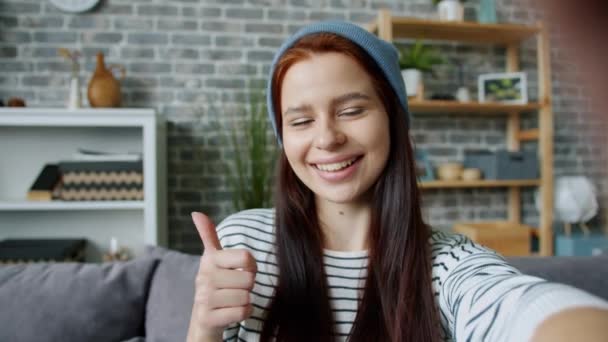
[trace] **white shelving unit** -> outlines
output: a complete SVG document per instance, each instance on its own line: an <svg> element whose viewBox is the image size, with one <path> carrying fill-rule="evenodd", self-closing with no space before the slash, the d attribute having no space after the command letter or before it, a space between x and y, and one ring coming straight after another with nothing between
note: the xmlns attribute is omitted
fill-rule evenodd
<svg viewBox="0 0 608 342"><path fill-rule="evenodd" d="M0 108L0 239L11 238L87 238L87 261L100 261L102 253L108 250L111 237L117 237L119 245L129 247L136 255L141 253L146 245L167 245L166 173L166 123L153 109L89 109L69 110L61 108ZM144 201L100 201L74 202L62 201L36 202L26 200L26 193L44 164L69 159L78 148L85 148L116 152L135 151L143 153Z"/></svg>

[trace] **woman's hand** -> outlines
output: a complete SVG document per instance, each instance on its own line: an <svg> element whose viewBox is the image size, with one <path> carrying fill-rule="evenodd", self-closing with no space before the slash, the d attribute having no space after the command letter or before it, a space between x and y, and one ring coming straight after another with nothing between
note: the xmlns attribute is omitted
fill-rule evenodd
<svg viewBox="0 0 608 342"><path fill-rule="evenodd" d="M532 339L535 342L543 342L547 341L554 342L567 341L604 342L608 340L608 310L589 307L580 307L563 310L554 314L545 319L536 330Z"/></svg>
<svg viewBox="0 0 608 342"><path fill-rule="evenodd" d="M214 224L207 216L201 213L193 212L192 218L203 243L204 248L195 282L195 295L188 336L188 342L200 341L221 341L223 330L230 324L244 320L252 314L253 309L250 299L250 292L253 288L257 267L255 260L249 251L241 249L222 250Z"/></svg>

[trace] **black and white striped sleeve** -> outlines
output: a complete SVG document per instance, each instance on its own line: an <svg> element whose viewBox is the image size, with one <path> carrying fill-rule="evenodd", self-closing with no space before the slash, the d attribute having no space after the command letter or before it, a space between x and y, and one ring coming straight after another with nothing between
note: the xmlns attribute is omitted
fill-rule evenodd
<svg viewBox="0 0 608 342"><path fill-rule="evenodd" d="M250 209L233 214L222 221L216 228L221 247L225 249L246 249L252 254L258 266L254 288L251 292L254 310L252 316L247 320L235 323L224 329L223 341L251 341L258 340L265 307L274 287L267 286L276 275L276 260L274 260L274 211L269 209Z"/></svg>
<svg viewBox="0 0 608 342"><path fill-rule="evenodd" d="M551 315L565 309L576 307L596 307L608 309L608 303L590 294L570 286L549 282L540 278L522 274L506 262L502 256L480 245L474 243L464 236L445 233L435 233L433 237L433 280L443 324L451 338L458 341L526 341L531 339L536 328L545 319Z"/></svg>

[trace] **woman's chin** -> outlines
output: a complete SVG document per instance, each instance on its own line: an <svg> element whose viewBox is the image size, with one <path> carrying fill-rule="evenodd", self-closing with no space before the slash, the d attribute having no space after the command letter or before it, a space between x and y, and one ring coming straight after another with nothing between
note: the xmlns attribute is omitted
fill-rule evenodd
<svg viewBox="0 0 608 342"><path fill-rule="evenodd" d="M339 191L327 192L329 191L323 191L316 194L317 201L321 201L344 205L359 203L362 197L360 194L346 191L345 192Z"/></svg>

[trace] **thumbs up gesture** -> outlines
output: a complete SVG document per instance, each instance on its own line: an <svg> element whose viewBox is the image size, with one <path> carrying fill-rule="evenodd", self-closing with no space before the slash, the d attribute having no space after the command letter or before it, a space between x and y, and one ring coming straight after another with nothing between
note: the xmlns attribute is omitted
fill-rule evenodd
<svg viewBox="0 0 608 342"><path fill-rule="evenodd" d="M192 218L204 246L204 252L202 256L195 282L195 295L188 337L188 342L201 341L221 341L223 330L230 324L244 320L252 314L253 309L250 299L250 292L253 288L257 267L255 260L249 251L241 249L222 250L214 223L203 213L193 212Z"/></svg>

